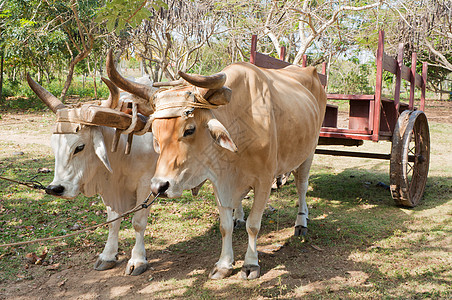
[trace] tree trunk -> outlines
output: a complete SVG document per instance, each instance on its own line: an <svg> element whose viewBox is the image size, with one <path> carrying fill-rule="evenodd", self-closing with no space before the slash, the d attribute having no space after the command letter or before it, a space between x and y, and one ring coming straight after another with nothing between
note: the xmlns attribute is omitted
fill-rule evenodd
<svg viewBox="0 0 452 300"><path fill-rule="evenodd" d="M81 61L88 56L92 48L92 44L91 43L91 47L85 51L83 51L77 55L74 59L72 59L69 65L69 70L65 84L61 93L60 96L61 101L64 101L66 97L66 94L72 81L75 67L76 64Z"/></svg>
<svg viewBox="0 0 452 300"><path fill-rule="evenodd" d="M75 66L76 65L75 60L72 60L69 66L69 69L67 77L62 91L60 95L61 102L62 100L63 102L66 98L66 94L72 81L73 77L74 70Z"/></svg>
<svg viewBox="0 0 452 300"><path fill-rule="evenodd" d="M88 70L90 74L93 79L94 87L94 99L96 100L98 99L97 88L96 81L95 70L94 68L94 73L92 70L90 66L89 59L87 65L88 66Z"/></svg>
<svg viewBox="0 0 452 300"><path fill-rule="evenodd" d="M0 104L3 103L3 96L2 92L3 82L3 62L4 58L3 53L3 48L2 51L0 53Z"/></svg>

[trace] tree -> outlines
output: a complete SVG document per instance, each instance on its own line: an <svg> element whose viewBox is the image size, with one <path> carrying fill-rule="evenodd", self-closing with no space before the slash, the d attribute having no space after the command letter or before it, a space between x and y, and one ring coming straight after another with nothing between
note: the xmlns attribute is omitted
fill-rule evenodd
<svg viewBox="0 0 452 300"><path fill-rule="evenodd" d="M177 0L167 0L165 3L167 8L162 7L157 9L153 7L148 8L151 13L151 17L147 19L143 20L142 24L135 29L131 31L130 39L132 43L134 52L147 63L147 67L151 68L150 75L154 81L161 81L163 76L170 80L174 80L177 76L177 70L190 70L198 61L201 47L207 44L213 35L222 31L218 25L219 21L218 14L214 12L213 1L208 0L196 1L185 0L181 1Z"/></svg>
<svg viewBox="0 0 452 300"><path fill-rule="evenodd" d="M359 12L372 10L382 5L383 0L376 0L368 5L368 1L340 1L326 0L322 1L312 0L275 0L258 2L235 0L228 0L218 4L222 9L231 38L239 48L249 47L249 43L244 40L249 40L251 34L259 34L267 39L260 39L260 47L264 49L263 52L270 52L275 51L280 57L280 49L282 45L286 46L290 61L295 64L300 64L303 55L310 49L317 48L316 52L335 54L343 52L347 44L353 44L352 33L357 31L363 21L356 17ZM239 51L243 54L247 52L243 50Z"/></svg>

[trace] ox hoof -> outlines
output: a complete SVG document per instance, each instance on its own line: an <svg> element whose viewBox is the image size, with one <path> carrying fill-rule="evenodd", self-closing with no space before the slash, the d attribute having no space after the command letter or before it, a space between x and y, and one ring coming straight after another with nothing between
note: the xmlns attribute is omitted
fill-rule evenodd
<svg viewBox="0 0 452 300"><path fill-rule="evenodd" d="M242 267L241 274L242 279L246 280L250 280L255 279L260 277L260 266L256 265L245 265Z"/></svg>
<svg viewBox="0 0 452 300"><path fill-rule="evenodd" d="M234 229L240 229L245 228L246 224L246 221L240 220L238 220L238 219L234 221Z"/></svg>
<svg viewBox="0 0 452 300"><path fill-rule="evenodd" d="M297 225L296 227L295 225L295 229L294 236L297 236L306 237L308 232L308 228L301 225Z"/></svg>
<svg viewBox="0 0 452 300"><path fill-rule="evenodd" d="M212 270L209 275L209 279L217 280L218 279L222 279L227 277L231 275L234 269L220 268L216 266L212 269Z"/></svg>
<svg viewBox="0 0 452 300"><path fill-rule="evenodd" d="M137 276L143 273L147 270L148 266L147 261L146 263L140 262L142 263L128 263L128 264L125 271L125 275Z"/></svg>
<svg viewBox="0 0 452 300"><path fill-rule="evenodd" d="M116 261L107 261L103 260L100 258L98 258L94 265L94 269L98 271L102 271L106 270L111 269L116 266Z"/></svg>

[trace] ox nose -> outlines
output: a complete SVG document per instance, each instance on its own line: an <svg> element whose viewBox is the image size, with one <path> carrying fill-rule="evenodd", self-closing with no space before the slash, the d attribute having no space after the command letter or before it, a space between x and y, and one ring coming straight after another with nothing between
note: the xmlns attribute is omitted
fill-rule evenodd
<svg viewBox="0 0 452 300"><path fill-rule="evenodd" d="M151 190L156 196L156 194L160 194L164 197L165 193L169 187L169 182L167 181L156 181L158 180L151 182Z"/></svg>
<svg viewBox="0 0 452 300"><path fill-rule="evenodd" d="M45 190L47 194L57 196L61 196L64 192L65 190L64 186L60 185L48 185Z"/></svg>

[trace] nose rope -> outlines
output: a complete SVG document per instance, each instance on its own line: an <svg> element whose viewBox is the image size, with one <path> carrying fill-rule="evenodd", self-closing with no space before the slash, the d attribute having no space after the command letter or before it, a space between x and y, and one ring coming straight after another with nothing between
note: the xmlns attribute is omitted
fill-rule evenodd
<svg viewBox="0 0 452 300"><path fill-rule="evenodd" d="M25 182L23 182L11 179L1 176L0 175L0 179L2 179L11 182L27 186L27 187L35 189L40 189L45 190L46 188L45 186L38 181L37 180L33 180L38 176L36 175L29 180Z"/></svg>
<svg viewBox="0 0 452 300"><path fill-rule="evenodd" d="M154 198L149 204L147 203L153 194L151 191L147 198L142 203L137 205L132 209L113 219L96 225L91 226L73 233L55 237L51 237L39 239L28 241L14 243L4 244L0 244L0 248L4 247L17 246L35 243L39 242L55 240L69 237L74 236L80 234L84 232L91 231L97 228L108 224L118 220L132 213L134 213L140 210L145 209L152 205L160 195L160 193L157 193Z"/></svg>

